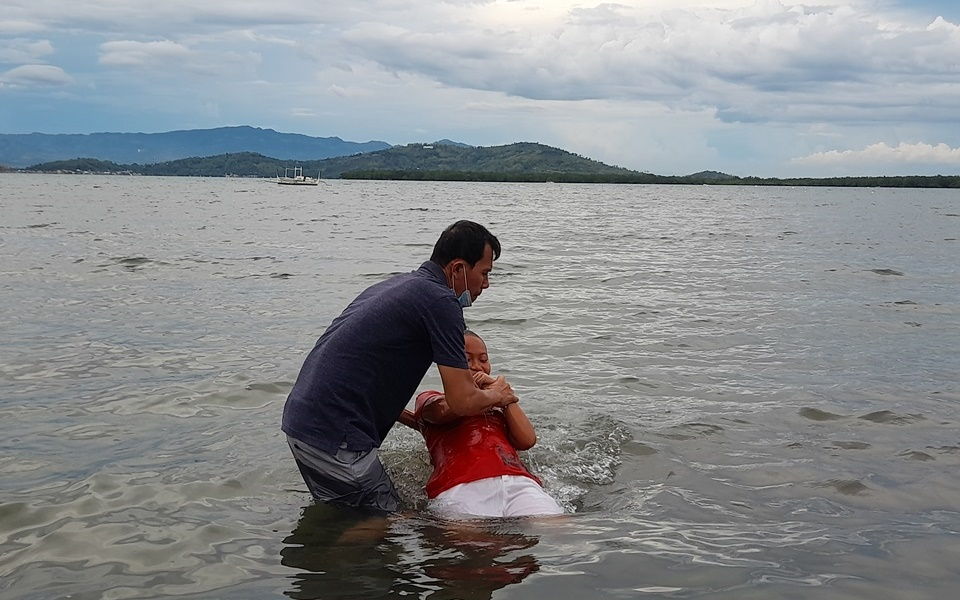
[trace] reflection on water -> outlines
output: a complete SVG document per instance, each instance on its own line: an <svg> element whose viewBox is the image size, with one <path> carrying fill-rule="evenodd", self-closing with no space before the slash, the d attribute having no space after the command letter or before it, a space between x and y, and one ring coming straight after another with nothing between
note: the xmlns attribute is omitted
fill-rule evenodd
<svg viewBox="0 0 960 600"><path fill-rule="evenodd" d="M517 530L518 524L502 520L449 521L422 516L370 517L322 505L307 506L293 533L284 540L285 547L281 550L282 564L300 570L292 579L292 585L285 595L298 600L369 597L429 597L437 600L458 598L468 600L489 599L496 590L521 581L539 570L538 562L530 550L538 543L537 536Z"/></svg>

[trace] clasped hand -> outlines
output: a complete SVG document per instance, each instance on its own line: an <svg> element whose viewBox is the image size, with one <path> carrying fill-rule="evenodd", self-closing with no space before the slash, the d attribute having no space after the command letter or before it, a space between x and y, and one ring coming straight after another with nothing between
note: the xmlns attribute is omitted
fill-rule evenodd
<svg viewBox="0 0 960 600"><path fill-rule="evenodd" d="M493 377L481 371L473 372L473 377L475 382L480 389L494 391L500 394L501 400L496 406L505 407L520 400L503 376Z"/></svg>

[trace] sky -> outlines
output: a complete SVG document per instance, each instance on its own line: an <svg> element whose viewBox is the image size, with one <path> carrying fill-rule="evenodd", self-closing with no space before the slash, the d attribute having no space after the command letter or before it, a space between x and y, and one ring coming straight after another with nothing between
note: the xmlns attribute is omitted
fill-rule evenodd
<svg viewBox="0 0 960 600"><path fill-rule="evenodd" d="M960 0L719 0L624 0L617 2L561 0L269 0L4 0L0 16L0 133L150 132L247 125L315 136L404 144L449 139L483 147L525 141L547 144L614 165L668 176L713 170L744 176L922 175L960 173Z"/></svg>

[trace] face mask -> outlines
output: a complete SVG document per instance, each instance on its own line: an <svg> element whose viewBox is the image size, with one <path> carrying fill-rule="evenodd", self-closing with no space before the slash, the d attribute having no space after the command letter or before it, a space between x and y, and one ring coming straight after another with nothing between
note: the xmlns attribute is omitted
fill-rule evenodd
<svg viewBox="0 0 960 600"><path fill-rule="evenodd" d="M467 280L465 266L463 271L464 277L464 285L465 289L457 298L458 302L462 308L466 308L472 306L472 299L468 288L467 287Z"/></svg>

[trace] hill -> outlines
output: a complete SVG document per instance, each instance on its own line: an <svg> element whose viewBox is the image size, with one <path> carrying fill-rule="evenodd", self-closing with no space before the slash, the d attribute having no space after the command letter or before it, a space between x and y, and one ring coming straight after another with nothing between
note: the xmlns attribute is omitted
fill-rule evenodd
<svg viewBox="0 0 960 600"><path fill-rule="evenodd" d="M435 145L448 145L464 147L474 147L470 145L460 142L453 141L445 138L434 142Z"/></svg>
<svg viewBox="0 0 960 600"><path fill-rule="evenodd" d="M32 134L0 134L0 163L13 167L24 167L39 163L85 157L122 164L151 164L198 156L206 156L230 153L251 152L288 160L314 160L386 149L391 146L385 142L373 141L361 143L345 141L338 137L314 137L246 126L153 133Z"/></svg>
<svg viewBox="0 0 960 600"><path fill-rule="evenodd" d="M715 172L703 172L685 176L664 176L613 167L551 147L525 143L483 148L463 148L451 146L456 152L435 152L436 144L420 144L357 156L295 163L304 168L304 173L311 176L320 171L328 178L459 181L567 182L594 183L672 184L864 187L960 188L960 175L867 177L801 178L784 179L731 176ZM221 177L226 176L273 177L294 163L252 153L235 153L199 158L191 158L148 165L124 164L85 158L39 164L24 170L33 172L90 173Z"/></svg>
<svg viewBox="0 0 960 600"><path fill-rule="evenodd" d="M555 148L536 143L519 143L502 146L478 147L438 143L434 144L412 144L364 154L320 160L295 161L308 175L322 170L324 178L336 178L346 173L397 171L426 173L435 172L526 173L602 175L640 175L635 171L614 167ZM249 152L181 159L153 164L125 164L88 158L83 158L37 164L25 170L45 172L76 172L131 173L147 175L212 176L234 175L239 176L272 177L287 167L292 166L292 162Z"/></svg>
<svg viewBox="0 0 960 600"><path fill-rule="evenodd" d="M702 181L707 181L716 182L737 180L739 177L720 172L707 170L685 176L690 179L694 179Z"/></svg>
<svg viewBox="0 0 960 600"><path fill-rule="evenodd" d="M503 173L547 173L610 174L635 174L635 171L609 165L556 148L536 143L522 142L499 146L481 147L446 144L410 144L361 155L333 158L321 162L325 176L338 177L345 173L379 171L429 171Z"/></svg>

